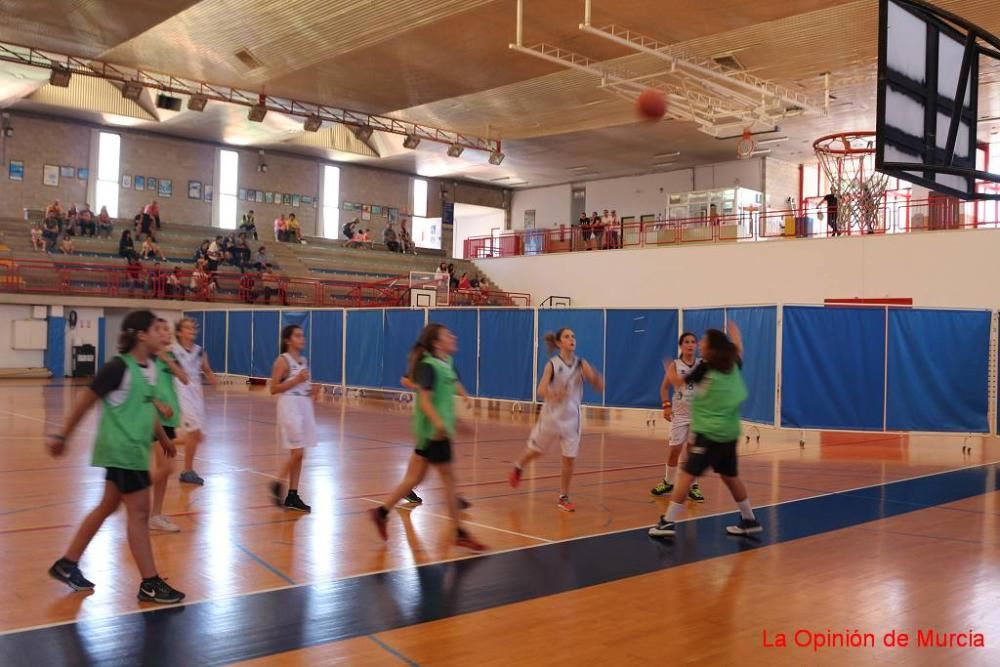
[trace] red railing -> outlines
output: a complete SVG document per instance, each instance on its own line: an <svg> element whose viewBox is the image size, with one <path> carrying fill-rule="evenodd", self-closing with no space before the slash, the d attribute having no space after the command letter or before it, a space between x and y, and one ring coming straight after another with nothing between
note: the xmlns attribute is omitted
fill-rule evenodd
<svg viewBox="0 0 1000 667"><path fill-rule="evenodd" d="M201 274L188 270L176 272L155 271L147 266L129 267L56 260L0 260L0 291L33 294L51 294L124 298L156 299L258 305L368 307L408 306L408 277L402 277L369 284L333 279L318 280L251 273L219 272L212 274ZM530 306L530 295L501 292L484 292L480 299L465 298L452 301L454 305Z"/></svg>
<svg viewBox="0 0 1000 667"><path fill-rule="evenodd" d="M802 210L779 210L718 217L650 221L595 227L562 226L555 228L516 231L495 236L469 237L464 243L465 259L478 259L592 250L606 250L679 244L714 243L740 241L759 241L784 238L823 238L835 235L829 224L826 207L810 200ZM892 234L949 229L1000 227L1000 208L989 202L961 202L947 197L916 201L887 196L869 228L845 227L841 220L837 235Z"/></svg>

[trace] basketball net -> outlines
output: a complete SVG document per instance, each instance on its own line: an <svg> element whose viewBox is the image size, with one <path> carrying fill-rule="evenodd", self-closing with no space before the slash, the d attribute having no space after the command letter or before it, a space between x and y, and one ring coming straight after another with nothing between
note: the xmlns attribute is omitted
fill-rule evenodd
<svg viewBox="0 0 1000 667"><path fill-rule="evenodd" d="M742 137L737 146L737 158L743 160L749 159L757 148L757 142L753 137L750 128L745 128L742 133Z"/></svg>
<svg viewBox="0 0 1000 667"><path fill-rule="evenodd" d="M874 169L875 143L876 134L872 132L848 132L824 136L814 142L814 150L826 176L831 191L837 198L838 226L845 231L853 228L865 233L884 231L884 213L882 203L889 177Z"/></svg>

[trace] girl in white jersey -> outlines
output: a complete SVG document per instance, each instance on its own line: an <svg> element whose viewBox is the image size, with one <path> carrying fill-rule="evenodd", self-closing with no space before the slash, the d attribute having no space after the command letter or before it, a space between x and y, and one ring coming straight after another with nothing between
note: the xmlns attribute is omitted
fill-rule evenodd
<svg viewBox="0 0 1000 667"><path fill-rule="evenodd" d="M552 357L545 366L537 393L544 403L540 417L531 433L525 450L516 462L509 476L510 485L515 488L520 482L523 472L523 467L546 451L554 443L559 443L562 455L562 463L558 509L569 512L575 511L575 504L570 501L569 489L582 432L582 413L581 408L584 380L588 382L600 392L603 388L603 380L587 361L575 356L576 341L574 332L568 328L562 328L553 333L546 333L544 339L550 352L558 349L559 354Z"/></svg>
<svg viewBox="0 0 1000 667"><path fill-rule="evenodd" d="M313 447L317 444L314 408L313 404L319 394L320 385L310 383L307 359L302 355L306 342L303 330L297 325L288 325L282 329L280 355L274 362L270 384L270 394L279 394L277 412L280 435L283 447L289 450L289 457L279 474L279 478L288 478L288 490L285 496L280 480L272 482L270 488L273 501L280 507L302 512L310 512L311 508L302 501L298 494L298 486L306 447Z"/></svg>
<svg viewBox="0 0 1000 667"><path fill-rule="evenodd" d="M695 358L696 337L693 333L684 332L678 342L680 355L678 359L665 362L665 374L660 390L664 417L672 423L668 441L669 450L664 479L649 492L654 496L663 496L672 492L676 480L679 462L682 452L689 440L691 419L691 405L695 387L687 382L687 377L701 362ZM688 499L694 502L704 502L704 496L696 481L688 491ZM672 387L674 392L672 403L669 395Z"/></svg>
<svg viewBox="0 0 1000 667"><path fill-rule="evenodd" d="M198 447L204 438L205 414L202 375L209 384L216 385L216 379L211 369L207 355L201 346L196 344L197 325L193 319L183 318L176 323L176 341L171 350L178 364L185 374L187 382L183 383L179 377L175 379L175 385L181 410L181 425L184 432L184 464L179 478L182 483L204 485L204 480L193 469L194 460Z"/></svg>

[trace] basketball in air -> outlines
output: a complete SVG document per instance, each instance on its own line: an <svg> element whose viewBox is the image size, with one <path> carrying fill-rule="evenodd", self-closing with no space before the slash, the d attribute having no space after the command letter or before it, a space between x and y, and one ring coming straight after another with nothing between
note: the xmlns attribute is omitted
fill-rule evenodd
<svg viewBox="0 0 1000 667"><path fill-rule="evenodd" d="M663 93L654 89L647 89L639 95L636 101L636 111L640 118L649 121L656 121L662 119L666 112L667 108L667 104L666 99Z"/></svg>

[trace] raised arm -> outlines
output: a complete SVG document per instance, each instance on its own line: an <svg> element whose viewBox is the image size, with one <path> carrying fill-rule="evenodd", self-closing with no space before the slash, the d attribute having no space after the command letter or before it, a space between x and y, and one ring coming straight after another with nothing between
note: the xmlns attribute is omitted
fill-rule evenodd
<svg viewBox="0 0 1000 667"><path fill-rule="evenodd" d="M730 339L736 347L738 357L742 360L744 352L743 343L741 332L737 324L733 320L729 320L727 328Z"/></svg>
<svg viewBox="0 0 1000 667"><path fill-rule="evenodd" d="M168 351L164 351L159 352L159 357L169 368L174 375L176 377L185 385L190 384L190 379L177 362L173 355Z"/></svg>
<svg viewBox="0 0 1000 667"><path fill-rule="evenodd" d="M603 377L585 360L583 360L581 369L584 377L598 392L602 392L604 388Z"/></svg>

